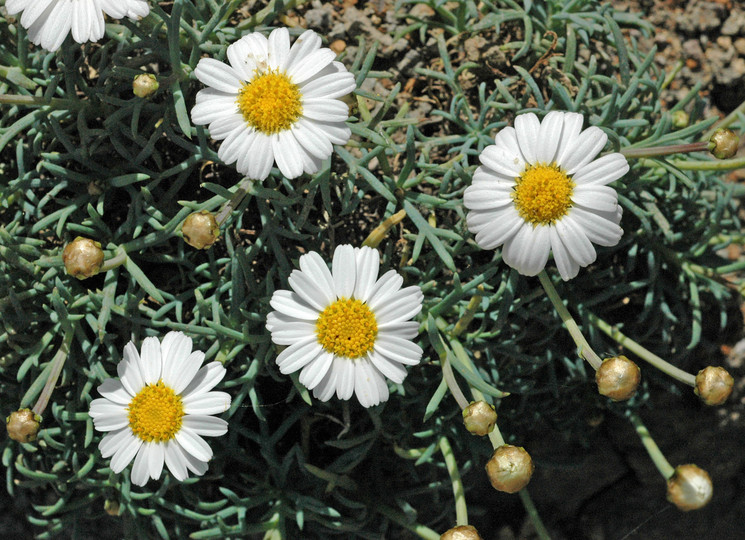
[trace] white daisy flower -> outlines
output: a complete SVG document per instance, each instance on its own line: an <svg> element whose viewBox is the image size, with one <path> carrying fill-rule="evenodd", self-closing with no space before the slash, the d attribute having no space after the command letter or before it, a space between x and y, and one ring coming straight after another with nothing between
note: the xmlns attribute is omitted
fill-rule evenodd
<svg viewBox="0 0 745 540"><path fill-rule="evenodd" d="M204 352L192 350L192 340L179 331L167 333L161 343L155 336L144 339L140 355L132 341L125 346L123 359L117 366L119 380L111 378L105 380L97 389L103 397L91 401L89 413L97 430L107 432L98 446L104 459L112 456L110 468L118 474L134 459L131 477L133 483L142 487L150 478L159 479L164 463L179 482L188 477L188 470L199 477L206 472L213 451L201 436L220 436L227 432L227 421L210 415L226 412L232 399L226 392L210 390L223 379L226 369L218 362L212 362L200 368L204 359Z"/></svg>
<svg viewBox="0 0 745 540"><path fill-rule="evenodd" d="M385 377L400 384L408 374L404 366L418 364L424 351L412 341L418 334L419 323L409 320L421 311L423 295L418 285L401 288L404 279L393 269L378 279L379 251L368 247L354 248L350 245L341 245L335 249L331 271L318 253L312 252L299 257L300 270L294 270L288 279L292 290L275 290L270 303L275 310L268 314L266 326L275 344L289 346L279 354L276 361L282 374L288 374L300 370L299 381L321 401L328 401L335 392L339 399L348 400L354 393L365 408L388 400L389 392Z"/></svg>
<svg viewBox="0 0 745 540"><path fill-rule="evenodd" d="M285 178L296 178L304 172L313 173L319 170L323 161L333 153L332 144L346 144L352 133L345 123L348 118L348 107L340 98L356 89L355 79L340 62L334 61L335 53L327 48L321 48L321 39L314 31L306 30L290 48L289 33L286 27L272 30L268 38L259 33L247 34L226 49L229 65L210 58L201 59L195 70L196 78L209 87L198 92L191 114L194 124L209 124L210 136L217 140L224 140L218 151L219 158L227 164L235 163L238 172L258 181L268 177L274 161Z"/></svg>
<svg viewBox="0 0 745 540"><path fill-rule="evenodd" d="M132 20L149 15L149 4L143 0L6 0L6 8L9 14L13 15L23 12L20 18L21 25L28 30L29 39L34 43L50 51L55 51L62 45L68 33L72 32L73 38L77 43L101 40L105 30L104 13L118 20L126 16Z"/></svg>
<svg viewBox="0 0 745 540"><path fill-rule="evenodd" d="M576 113L552 111L540 122L534 113L516 116L515 127L506 127L497 133L494 145L486 147L480 155L481 166L475 171L472 185L465 190L464 204L468 210L467 225L481 249L493 249L503 244L502 259L522 274L532 276L544 269L550 251L563 279L568 280L576 276L579 270L595 261L596 253L593 243L603 246L614 246L624 233L619 225L622 213L615 190L607 185L623 176L629 169L626 159L621 153L611 153L595 159L607 142L607 134L595 126L582 130L583 116Z"/></svg>

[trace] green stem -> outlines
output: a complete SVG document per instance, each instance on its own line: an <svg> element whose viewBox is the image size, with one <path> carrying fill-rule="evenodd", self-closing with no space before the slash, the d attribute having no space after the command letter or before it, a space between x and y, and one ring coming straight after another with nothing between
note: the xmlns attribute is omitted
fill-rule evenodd
<svg viewBox="0 0 745 540"><path fill-rule="evenodd" d="M629 411L627 414L630 421L634 427L644 446L653 462L663 477L667 480L674 474L674 470L659 448L651 435L639 416L635 413Z"/></svg>
<svg viewBox="0 0 745 540"><path fill-rule="evenodd" d="M469 403L459 386L453 372L447 355L443 355L441 359L441 368L443 373L443 377L451 393L461 409L466 409L469 405Z"/></svg>
<svg viewBox="0 0 745 540"><path fill-rule="evenodd" d="M698 142L683 144L641 148L624 148L619 152L627 158L645 158L657 156L661 156L679 153L684 153L705 151L709 151L713 149L715 145L708 141Z"/></svg>
<svg viewBox="0 0 745 540"><path fill-rule="evenodd" d="M595 370L599 369L602 361L590 346L573 318L563 303L559 295L545 271L543 269L538 275L540 281L545 291L552 303L579 350L579 355L587 361Z"/></svg>
<svg viewBox="0 0 745 540"><path fill-rule="evenodd" d="M121 247L117 248L115 256L109 259L105 260L100 269L99 272L106 272L112 269L120 266L126 262L127 258L127 254L125 250Z"/></svg>
<svg viewBox="0 0 745 540"><path fill-rule="evenodd" d="M473 295L468 304L463 314L454 326L450 334L455 337L459 336L468 326L472 321L477 311L478 311L482 295L480 294L484 289L483 285L478 285L477 288L479 292Z"/></svg>
<svg viewBox="0 0 745 540"><path fill-rule="evenodd" d="M707 132L702 135L702 140L709 140L714 134L717 130L721 128L725 128L729 127L732 123L736 121L739 116L740 115L745 112L745 101L744 101L736 108L723 119L719 122L715 123Z"/></svg>
<svg viewBox="0 0 745 540"><path fill-rule="evenodd" d="M380 504L374 506L374 508L377 512L386 517L398 525L411 531L426 540L439 540L441 535L424 525L410 522L405 515L388 507Z"/></svg>
<svg viewBox="0 0 745 540"><path fill-rule="evenodd" d="M78 109L84 106L83 101L58 98L49 98L37 96L32 96L12 94L0 94L0 105L44 106L49 106L54 109L70 110L71 109Z"/></svg>
<svg viewBox="0 0 745 540"><path fill-rule="evenodd" d="M468 525L468 515L463 484L458 469L457 462L447 438L441 437L438 443L439 448L444 457L447 470L450 477L455 501L456 517L456 525Z"/></svg>
<svg viewBox="0 0 745 540"><path fill-rule="evenodd" d="M745 167L745 156L736 158L714 161L697 161L675 160L671 160L670 164L682 170L713 171L724 171L737 169Z"/></svg>
<svg viewBox="0 0 745 540"><path fill-rule="evenodd" d="M550 534L544 525L526 487L518 492L518 493L529 518L533 525L540 540L551 540Z"/></svg>
<svg viewBox="0 0 745 540"><path fill-rule="evenodd" d="M619 330L593 314L589 314L589 319L592 324L620 345L663 372L679 381L694 387L696 386L695 380L695 376L680 369L656 355L625 335Z"/></svg>
<svg viewBox="0 0 745 540"><path fill-rule="evenodd" d="M226 220L230 213L236 209L253 186L254 182L252 179L246 178L241 183L238 188L229 201L226 202L221 208L215 218L219 228L221 227Z"/></svg>
<svg viewBox="0 0 745 540"><path fill-rule="evenodd" d="M64 335L62 344L57 352L51 362L51 368L46 382L32 410L35 414L41 416L49 402L53 391L65 362L68 356L70 347L74 333L72 326L68 325Z"/></svg>

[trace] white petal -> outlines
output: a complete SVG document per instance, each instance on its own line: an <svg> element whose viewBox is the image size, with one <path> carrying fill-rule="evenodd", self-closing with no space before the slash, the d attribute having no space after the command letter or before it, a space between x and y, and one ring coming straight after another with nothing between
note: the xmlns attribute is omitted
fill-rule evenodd
<svg viewBox="0 0 745 540"><path fill-rule="evenodd" d="M98 386L97 390L103 397L115 403L123 405L128 405L134 396L130 394L119 380L111 378L105 379L102 384Z"/></svg>
<svg viewBox="0 0 745 540"><path fill-rule="evenodd" d="M199 370L204 360L204 353L200 351L194 351L187 357L177 362L179 369L172 371L169 375L170 381L163 381L174 390L175 394L181 394L183 390L187 388Z"/></svg>
<svg viewBox="0 0 745 540"><path fill-rule="evenodd" d="M240 116L237 105L237 95L233 93L224 93L209 87L201 90L197 93L195 105L191 110L191 118L194 123L200 125L204 125L209 124L230 114Z"/></svg>
<svg viewBox="0 0 745 540"><path fill-rule="evenodd" d="M356 280L354 293L354 297L364 302L368 300L377 279L380 261L380 256L378 250L365 246L361 248L355 248L355 255L357 271L356 272Z"/></svg>
<svg viewBox="0 0 745 540"><path fill-rule="evenodd" d="M149 473L150 477L155 480L159 479L163 469L165 454L165 445L162 443L153 443L149 445L149 454L147 457Z"/></svg>
<svg viewBox="0 0 745 540"><path fill-rule="evenodd" d="M367 304L374 312L382 308L387 303L391 301L399 292L403 283L403 277L394 270L390 270L377 280L370 294Z"/></svg>
<svg viewBox="0 0 745 540"><path fill-rule="evenodd" d="M356 267L355 254L353 246L346 244L337 246L334 252L332 264L332 272L334 288L334 292L337 298L351 298L354 292L356 280Z"/></svg>
<svg viewBox="0 0 745 540"><path fill-rule="evenodd" d="M228 424L225 420L213 416L189 414L183 418L183 426L198 435L214 437L223 435L227 432Z"/></svg>
<svg viewBox="0 0 745 540"><path fill-rule="evenodd" d="M239 145L235 150L237 155L236 169L243 174L247 173L250 167L250 163L255 157L252 153L252 149L261 135L259 132L252 129L249 129L241 139Z"/></svg>
<svg viewBox="0 0 745 540"><path fill-rule="evenodd" d="M312 336L297 342L293 344L280 353L276 360L276 362L282 374L290 374L304 367L317 359L324 352L322 347L315 336Z"/></svg>
<svg viewBox="0 0 745 540"><path fill-rule="evenodd" d="M319 316L319 312L311 306L306 303L301 297L292 291L286 290L275 290L270 301L270 304L272 308L290 317L315 322ZM336 262L336 253L334 259Z"/></svg>
<svg viewBox="0 0 745 540"><path fill-rule="evenodd" d="M579 170L585 165L593 160L604 147L607 141L607 135L598 127L592 126L581 132L576 139L572 147L566 149L561 161L556 163L560 166L569 174L573 174Z"/></svg>
<svg viewBox="0 0 745 540"><path fill-rule="evenodd" d="M144 486L149 478L149 467L148 458L150 443L143 443L136 455L131 473L131 479L132 483L138 486Z"/></svg>
<svg viewBox="0 0 745 540"><path fill-rule="evenodd" d="M126 428L108 433L103 437L98 446L103 458L108 458L111 456L130 439L134 439L134 436L129 428Z"/></svg>
<svg viewBox="0 0 745 540"><path fill-rule="evenodd" d="M134 396L142 389L145 383L139 367L140 361L138 352L133 342L130 341L124 348L123 360L118 363L117 368L117 373L121 381L127 392Z"/></svg>
<svg viewBox="0 0 745 540"><path fill-rule="evenodd" d="M379 333L384 333L391 336L395 336L407 340L414 340L419 334L420 323L416 321L395 321L381 324L378 324L378 329Z"/></svg>
<svg viewBox="0 0 745 540"><path fill-rule="evenodd" d="M395 335L390 334L380 329L374 348L375 351L394 361L407 365L416 365L420 362L423 352L421 347L407 339L403 339Z"/></svg>
<svg viewBox="0 0 745 540"><path fill-rule="evenodd" d="M304 57L300 63L291 58L288 62L287 72L294 84L300 85L307 80L316 75L325 67L331 63L336 58L336 53L327 48L323 48L311 52Z"/></svg>
<svg viewBox="0 0 745 540"><path fill-rule="evenodd" d="M238 130L252 131L252 128L248 127L241 114L237 112L229 112L209 123L209 131L210 137L216 140L222 140L227 138L231 133L236 132L237 135Z"/></svg>
<svg viewBox="0 0 745 540"><path fill-rule="evenodd" d="M202 476L208 469L208 460L201 460L186 452L184 452L185 462L186 466L194 475L198 476Z"/></svg>
<svg viewBox="0 0 745 540"><path fill-rule="evenodd" d="M345 145L349 140L351 136L351 129L343 122L324 122L305 120L301 117L298 121L299 122L305 121L310 123L324 134L332 144Z"/></svg>
<svg viewBox="0 0 745 540"><path fill-rule="evenodd" d="M382 378L382 375L374 369L368 360L358 361L355 367L355 393L361 405L365 407L370 407L381 403L381 398L377 378Z"/></svg>
<svg viewBox="0 0 745 540"><path fill-rule="evenodd" d="M299 270L293 270L287 281L294 291L307 303L319 311L323 311L328 305L334 301L333 294L333 289L327 290L319 286L319 284L313 280L312 276Z"/></svg>
<svg viewBox="0 0 745 540"><path fill-rule="evenodd" d="M267 60L270 68L285 71L289 54L290 46L289 42L290 38L287 28L282 27L274 30L269 34L267 45Z"/></svg>
<svg viewBox="0 0 745 540"><path fill-rule="evenodd" d="M306 62L306 57L321 47L322 42L320 37L313 30L307 30L296 39L291 48L288 57L286 69L289 72L297 66L301 65Z"/></svg>
<svg viewBox="0 0 745 540"><path fill-rule="evenodd" d="M554 225L563 243L567 248L570 255L579 265L583 267L588 265L595 261L596 257L596 251L589 240L580 227L576 225L575 221L567 217L559 221Z"/></svg>
<svg viewBox="0 0 745 540"><path fill-rule="evenodd" d="M218 150L218 157L227 165L235 163L238 159L241 148L245 144L245 139L249 137L251 131L241 124L228 134Z"/></svg>
<svg viewBox="0 0 745 540"><path fill-rule="evenodd" d="M237 94L240 90L242 86L242 82L235 70L222 62L212 58L202 58L199 62L194 72L197 78L204 84L223 92Z"/></svg>
<svg viewBox="0 0 745 540"><path fill-rule="evenodd" d="M389 359L380 353L373 351L368 357L373 364L382 374L395 383L401 383L406 378L407 372L403 365Z"/></svg>
<svg viewBox="0 0 745 540"><path fill-rule="evenodd" d="M345 70L342 72L329 74L324 76L318 77L308 82L301 86L302 95L307 99L316 98L339 98L350 93L356 89L356 83L353 75Z"/></svg>
<svg viewBox="0 0 745 540"><path fill-rule="evenodd" d="M612 220L607 219L600 214L589 211L579 207L576 207L571 210L570 215L584 231L591 242L604 246L615 246L619 241L623 234L622 228Z"/></svg>
<svg viewBox="0 0 745 540"><path fill-rule="evenodd" d="M308 364L300 371L299 382L311 390L317 386L326 374L331 365L334 356L331 352L324 351L312 362Z"/></svg>
<svg viewBox="0 0 745 540"><path fill-rule="evenodd" d="M220 414L228 410L231 403L231 396L225 392L219 391L214 391L193 395L181 399L184 406L184 413L188 415L203 415Z"/></svg>
<svg viewBox="0 0 745 540"><path fill-rule="evenodd" d="M334 364L333 369L337 372L336 383L336 394L338 399L346 400L350 399L354 392L355 380L355 373L356 369L354 360L338 357L334 359Z"/></svg>
<svg viewBox="0 0 745 540"><path fill-rule="evenodd" d="M378 307L374 312L377 321L384 323L408 320L415 316L421 311L423 299L423 294L421 290L418 286L410 286L400 290L396 295L395 299L382 306Z"/></svg>
<svg viewBox="0 0 745 540"><path fill-rule="evenodd" d="M620 178L628 172L629 166L625 157L619 153L611 153L603 156L587 164L581 168L573 175L572 180L579 185L606 185Z"/></svg>
<svg viewBox="0 0 745 540"><path fill-rule="evenodd" d="M25 4L25 7L18 9L22 4L15 6L8 7L9 1L6 4L9 14L14 14L22 10L24 10L20 17L21 25L25 28L30 27L47 9L50 5L60 0L38 0ZM41 19L44 20L48 20L48 16Z"/></svg>
<svg viewBox="0 0 745 540"><path fill-rule="evenodd" d="M511 207L500 213L498 219L491 220L489 224L477 229L471 225L477 222L476 215L471 219L469 214L467 221L470 230L476 233L475 239L478 245L483 249L493 249L501 245L513 237L522 226L524 222L515 209Z"/></svg>
<svg viewBox="0 0 745 540"><path fill-rule="evenodd" d="M123 18L127 13L127 9L129 2L123 2L115 0L98 0L98 4L102 11L110 16L114 18L119 19ZM146 5L148 11L149 13L149 6Z"/></svg>
<svg viewBox="0 0 745 540"><path fill-rule="evenodd" d="M184 427L175 434L175 439L185 452L202 461L208 461L212 458L213 453L209 445L201 437L184 426Z"/></svg>
<svg viewBox="0 0 745 540"><path fill-rule="evenodd" d="M537 117L534 113L520 114L515 118L514 125L520 150L526 162L532 165L537 163L537 159L539 147L543 142L539 139L540 127L540 123Z"/></svg>
<svg viewBox="0 0 745 540"><path fill-rule="evenodd" d="M140 438L134 437L127 438L114 454L111 460L110 465L111 470L115 473L120 473L133 459L144 442Z"/></svg>
<svg viewBox="0 0 745 540"><path fill-rule="evenodd" d="M589 210L593 210L601 212L615 212L618 205L617 198L617 192L612 188L608 186L598 185L593 184L589 185L584 184L575 187L571 197L573 203L581 206Z"/></svg>
<svg viewBox="0 0 745 540"><path fill-rule="evenodd" d="M513 178L518 176L525 170L525 161L521 155L510 152L503 148L495 145L485 147L479 156L481 163L485 166L499 174Z"/></svg>
<svg viewBox="0 0 745 540"><path fill-rule="evenodd" d="M335 300L334 287L334 281L331 273L322 257L316 252L310 252L300 257L299 262L300 270L306 274L315 284L318 288L322 289L325 296L325 303L330 304Z"/></svg>
<svg viewBox="0 0 745 540"><path fill-rule="evenodd" d="M308 129L308 126L313 124L307 120L301 119L304 122L297 121L292 127L290 131L292 135L299 143L305 152L309 153L319 159L326 159L333 153L333 147L327 137L315 130Z"/></svg>
<svg viewBox="0 0 745 540"><path fill-rule="evenodd" d="M538 143L535 150L535 157L538 163L549 164L554 161L556 152L561 136L564 118L564 113L557 111L550 111L540 123L540 130L538 136Z"/></svg>
<svg viewBox="0 0 745 540"><path fill-rule="evenodd" d="M301 156L304 151L290 131L287 130L278 132L271 137L272 145L272 150L277 166L282 174L289 179L293 179L303 174L303 162Z"/></svg>
<svg viewBox="0 0 745 540"><path fill-rule="evenodd" d="M192 352L192 339L181 332L172 331L167 334L161 343L161 356L163 364L162 374L161 376L165 384L172 387L174 382L180 380L180 374L183 370L184 364Z"/></svg>
<svg viewBox="0 0 745 540"><path fill-rule="evenodd" d="M514 237L506 242L502 252L504 262L525 276L536 276L545 266L550 251L549 226L533 226L529 224L525 224Z"/></svg>
<svg viewBox="0 0 745 540"><path fill-rule="evenodd" d="M516 178L514 174L507 175L499 173L485 166L478 166L474 173L472 181L472 186L480 188L499 190L510 194L516 185ZM518 150L510 155L520 155ZM518 160L522 161L521 156Z"/></svg>
<svg viewBox="0 0 745 540"><path fill-rule="evenodd" d="M271 171L272 166L274 162L274 154L272 149L271 138L263 133L258 133L251 146L249 152L252 157L248 162L248 170L238 171L255 180L262 180L268 177Z"/></svg>
<svg viewBox="0 0 745 540"><path fill-rule="evenodd" d="M161 377L162 369L162 364L160 342L157 337L149 337L143 340L141 351L141 366L144 380L147 385L157 383Z"/></svg>
<svg viewBox="0 0 745 540"><path fill-rule="evenodd" d="M112 402L105 398L97 398L92 400L89 409L89 415L94 419L110 416L117 416L122 414L127 415L126 410L129 402L122 404Z"/></svg>
<svg viewBox="0 0 745 540"><path fill-rule="evenodd" d="M298 341L308 339L315 336L316 329L315 324L286 317L278 312L270 312L267 317L267 328L271 333L273 342L278 345L291 345Z"/></svg>
<svg viewBox="0 0 745 540"><path fill-rule="evenodd" d="M164 445L164 453L165 463L171 473L177 480L182 481L188 477L188 474L186 466L186 458L179 444L174 440L169 440Z"/></svg>
<svg viewBox="0 0 745 540"><path fill-rule="evenodd" d="M559 144L554 159L557 164L562 165L566 160L569 152L575 145L581 131L584 120L584 118L580 113L565 112L562 132Z"/></svg>
<svg viewBox="0 0 745 540"><path fill-rule="evenodd" d="M347 104L340 100L332 99L315 98L313 99L304 99L302 105L302 117L317 120L323 122L345 122L349 117L349 108Z"/></svg>
<svg viewBox="0 0 745 540"><path fill-rule="evenodd" d="M181 393L182 399L187 399L208 392L218 384L224 377L226 370L220 362L213 361L204 366L198 371L189 384Z"/></svg>
<svg viewBox="0 0 745 540"><path fill-rule="evenodd" d="M467 187L464 193L464 206L470 210L493 210L498 209L513 203L510 191L499 189L491 189L483 187L472 186Z"/></svg>
<svg viewBox="0 0 745 540"><path fill-rule="evenodd" d="M335 393L337 385L336 385L338 377L338 371L335 367L335 362L340 359L337 356L324 377L318 385L313 390L313 396L317 399L324 402L328 401Z"/></svg>

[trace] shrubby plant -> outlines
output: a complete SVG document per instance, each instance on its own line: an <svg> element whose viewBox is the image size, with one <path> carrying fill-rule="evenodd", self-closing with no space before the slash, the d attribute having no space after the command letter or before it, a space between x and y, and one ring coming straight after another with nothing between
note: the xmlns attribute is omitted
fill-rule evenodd
<svg viewBox="0 0 745 540"><path fill-rule="evenodd" d="M309 39L304 28L279 29L296 2L259 2L246 15L239 2L179 1L152 5L146 18L108 21L99 42L79 44L75 32L53 53L29 43L47 43L15 17L3 16L0 93L0 274L2 405L10 417L2 455L8 493L33 501L27 518L40 538L109 526L114 537L399 537L480 536L468 523L468 510L491 507L460 474L489 467L490 456L508 456L490 471L495 488L518 492L540 537L549 537L527 494L534 463L521 440L540 422L577 441L587 437L586 409L596 406L629 419L668 485L668 497L683 510L699 508L712 496L706 464L670 466L641 421L649 395L672 386L657 368L700 393L706 404L721 404L733 386L728 374L691 375L706 367L697 354L728 326L742 288L742 262L722 259L721 249L742 241L735 188L722 180L722 172L745 165L732 152L743 117L706 118L697 87L668 110L660 98L676 73L664 73L654 64L654 50L641 50L636 37L653 31L640 17L594 1L396 2L397 35L416 56L385 61L378 43L362 34L336 60L324 53L330 102L305 128L326 138L302 156L291 151L304 136L267 154L268 140L305 119L296 107L276 125L262 122L262 137L237 132L225 94L246 96L243 78L228 89L216 87L239 43L257 59L264 43ZM484 246L468 219L469 193L495 139L521 123L552 122L559 117L593 132L602 161L617 165L605 202L615 210L593 252L570 266L523 248L519 256L505 257L498 241ZM127 348L150 347L177 334L182 332L204 356L207 371L226 373L212 397L230 397L199 412L189 412L189 388L171 389L169 409L195 414L211 418L210 445L182 441L179 459L155 453L147 468L132 455L108 460L117 450L96 431L105 416L133 449L121 408L142 390L133 387L114 413L92 400L113 397L118 365L129 366ZM382 339L352 351L328 338L335 353L313 359L308 375L296 374L304 360L278 348L300 340L316 351L311 323L266 320L284 299L302 319L307 298L336 286L334 301L346 309L369 294L347 296L341 269L354 266L336 252L379 253L380 266L391 271L384 292L417 291L390 307L406 304L405 330L389 329L423 356L418 364L395 347L381 352L388 372L375 380L373 399L350 400L349 379L322 380L330 364L386 345ZM641 387L601 397L591 382L604 357L624 353L641 369ZM504 429L465 429L462 412L472 400L493 406ZM83 273L67 265L79 237L105 254ZM280 85L300 104L290 79L271 64L267 92ZM565 173L561 161L541 149L536 166ZM339 283L293 285L311 260L311 275ZM165 443L184 430L174 424L152 440ZM355 270L372 284L365 262L355 258ZM417 119L415 95L431 106ZM530 224L562 218L539 212ZM366 366L353 376L364 377L377 368ZM484 193L470 202L492 204ZM158 386L152 372L141 382ZM360 379L361 394L374 383ZM516 203L508 189L503 202Z"/></svg>

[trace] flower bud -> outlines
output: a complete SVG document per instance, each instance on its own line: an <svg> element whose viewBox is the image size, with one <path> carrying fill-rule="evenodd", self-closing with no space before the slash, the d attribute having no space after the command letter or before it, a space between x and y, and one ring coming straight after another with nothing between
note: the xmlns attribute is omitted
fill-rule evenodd
<svg viewBox="0 0 745 540"><path fill-rule="evenodd" d="M688 113L682 110L678 110L674 112L673 111L671 119L672 121L672 126L676 129L680 129L684 128L688 126L690 122L690 117Z"/></svg>
<svg viewBox="0 0 745 540"><path fill-rule="evenodd" d="M696 386L694 391L706 405L714 406L724 403L732 392L734 381L733 377L722 367L709 366L699 371L695 379Z"/></svg>
<svg viewBox="0 0 745 540"><path fill-rule="evenodd" d="M133 93L138 97L143 98L147 98L156 93L159 88L159 84L154 74L142 73L134 77L132 85Z"/></svg>
<svg viewBox="0 0 745 540"><path fill-rule="evenodd" d="M205 210L189 214L182 225L182 232L184 239L188 244L197 249L209 249L219 237L219 228L215 216L210 212Z"/></svg>
<svg viewBox="0 0 745 540"><path fill-rule="evenodd" d="M667 480L667 499L683 511L695 510L703 507L711 500L713 493L713 485L708 473L704 470L693 464L684 464L675 468L675 473Z"/></svg>
<svg viewBox="0 0 745 540"><path fill-rule="evenodd" d="M737 152L739 145L739 139L735 132L727 128L719 128L709 140L714 143L714 147L710 152L718 159L725 159L732 158Z"/></svg>
<svg viewBox="0 0 745 540"><path fill-rule="evenodd" d="M6 426L9 437L14 440L20 442L25 443L34 442L40 429L41 417L27 408L23 408L10 414L6 419Z"/></svg>
<svg viewBox="0 0 745 540"><path fill-rule="evenodd" d="M470 525L461 525L450 529L440 536L440 540L482 540L476 528Z"/></svg>
<svg viewBox="0 0 745 540"><path fill-rule="evenodd" d="M494 407L484 401L471 402L472 403L462 411L465 427L470 433L481 436L486 435L492 431L496 425L497 417Z"/></svg>
<svg viewBox="0 0 745 540"><path fill-rule="evenodd" d="M94 276L99 272L104 260L104 254L101 248L101 244L90 239L78 236L64 248L62 257L67 273L81 280Z"/></svg>
<svg viewBox="0 0 745 540"><path fill-rule="evenodd" d="M109 499L104 500L104 510L108 515L116 517L120 515L120 505L118 501Z"/></svg>
<svg viewBox="0 0 745 540"><path fill-rule="evenodd" d="M627 400L634 396L641 379L641 375L639 367L625 356L618 356L604 359L596 373L596 381L599 393L617 401Z"/></svg>
<svg viewBox="0 0 745 540"><path fill-rule="evenodd" d="M514 493L525 487L529 482L534 470L532 459L524 448L506 444L496 449L486 465L487 474L493 487L499 491L510 493Z"/></svg>

